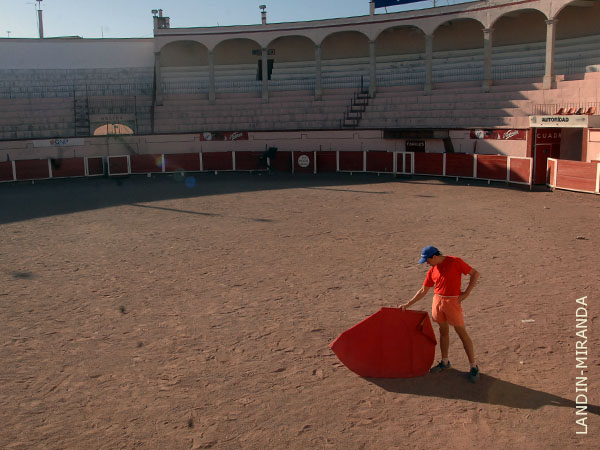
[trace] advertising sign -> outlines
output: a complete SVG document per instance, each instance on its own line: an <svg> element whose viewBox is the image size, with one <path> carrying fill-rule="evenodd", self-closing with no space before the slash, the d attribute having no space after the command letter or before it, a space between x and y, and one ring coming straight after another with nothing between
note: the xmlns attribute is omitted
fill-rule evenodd
<svg viewBox="0 0 600 450"><path fill-rule="evenodd" d="M503 140L526 140L526 130L504 129L491 130L479 129L471 130L470 135L470 139L480 139Z"/></svg>
<svg viewBox="0 0 600 450"><path fill-rule="evenodd" d="M248 140L248 132L205 132L200 135L200 141L229 141L244 140Z"/></svg>

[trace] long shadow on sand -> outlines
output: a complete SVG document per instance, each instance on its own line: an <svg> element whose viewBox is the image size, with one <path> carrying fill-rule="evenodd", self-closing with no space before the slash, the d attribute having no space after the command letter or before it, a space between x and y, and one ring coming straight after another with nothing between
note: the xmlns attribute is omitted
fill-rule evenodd
<svg viewBox="0 0 600 450"><path fill-rule="evenodd" d="M267 176L260 174L236 173L221 173L217 176L211 173L198 173L185 177L178 175L136 176L109 179L101 178L86 179L80 178L36 181L34 185L28 182L0 184L0 224L64 214L124 205L150 207L142 203L174 199L179 199L246 192L304 188L344 191L354 194L387 194L376 189L368 189L352 190L352 186L368 184L372 186L393 181L393 176L382 177L366 174L351 177L345 174L324 174L317 176L292 175L284 173ZM209 211L191 211L170 209L175 212L217 217L222 215ZM255 217L248 220L269 222L268 218ZM162 207L153 205L154 210Z"/></svg>
<svg viewBox="0 0 600 450"><path fill-rule="evenodd" d="M478 384L473 384L468 381L467 374L450 368L442 374L428 375L423 377L407 379L366 379L370 382L389 392L452 399L459 399L473 402L490 404L522 409L538 409L545 406L565 407L574 409L576 405L574 401L533 389L511 383L482 373ZM600 415L600 406L589 404L587 411L593 414Z"/></svg>
<svg viewBox="0 0 600 450"><path fill-rule="evenodd" d="M34 182L0 183L0 224L122 205L137 205L149 202L245 192L303 188L363 195L389 195L388 191L377 189L376 185L393 181L412 184L438 186L470 184L471 188L517 189L500 183L489 185L483 181L471 180L456 181L452 178L402 177L389 174L383 176L367 173L349 175L345 173L324 173L316 175L294 175L287 173L277 173L272 175L226 172L217 176L212 173L195 173L185 177L179 174L154 175L150 178L140 175L121 178L81 178L42 180ZM194 213L207 216L218 215L210 211L197 212L181 210L180 213ZM250 220L270 220L263 218L249 218Z"/></svg>

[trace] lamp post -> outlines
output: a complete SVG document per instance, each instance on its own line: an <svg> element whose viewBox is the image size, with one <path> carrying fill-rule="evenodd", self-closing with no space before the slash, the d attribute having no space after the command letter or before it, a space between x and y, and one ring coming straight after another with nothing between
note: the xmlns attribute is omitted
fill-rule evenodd
<svg viewBox="0 0 600 450"><path fill-rule="evenodd" d="M267 21L266 5L261 5L260 4L259 9L261 9L261 17L262 25L266 25Z"/></svg>
<svg viewBox="0 0 600 450"><path fill-rule="evenodd" d="M38 3L38 22L39 34L39 38L42 39L44 38L43 23L43 12L41 8L41 4L42 0L36 0Z"/></svg>

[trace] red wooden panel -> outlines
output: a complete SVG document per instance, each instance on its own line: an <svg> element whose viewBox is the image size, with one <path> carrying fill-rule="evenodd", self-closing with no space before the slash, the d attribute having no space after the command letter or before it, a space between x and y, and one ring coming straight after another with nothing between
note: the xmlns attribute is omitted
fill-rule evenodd
<svg viewBox="0 0 600 450"><path fill-rule="evenodd" d="M0 181L12 181L13 179L13 170L12 163L11 161L8 161L4 162L0 162Z"/></svg>
<svg viewBox="0 0 600 450"><path fill-rule="evenodd" d="M532 170L532 160L527 159L510 158L510 166L509 181L516 182L529 183L530 177Z"/></svg>
<svg viewBox="0 0 600 450"><path fill-rule="evenodd" d="M393 172L393 153L382 151L370 151L366 153L366 159L367 171L374 172Z"/></svg>
<svg viewBox="0 0 600 450"><path fill-rule="evenodd" d="M109 169L109 175L123 175L128 174L128 160L127 156L120 156L116 157L109 157L108 163Z"/></svg>
<svg viewBox="0 0 600 450"><path fill-rule="evenodd" d="M233 170L233 159L232 152L204 152L201 154L202 158L202 164L203 170L215 171L220 170Z"/></svg>
<svg viewBox="0 0 600 450"><path fill-rule="evenodd" d="M299 173L314 173L314 166L316 157L314 152L294 152L293 154L294 172Z"/></svg>
<svg viewBox="0 0 600 450"><path fill-rule="evenodd" d="M337 172L337 167L336 152L334 151L318 151L317 154L317 172Z"/></svg>
<svg viewBox="0 0 600 450"><path fill-rule="evenodd" d="M273 169L279 171L287 172L291 172L292 168L292 152L286 151L279 151L276 153L276 157L271 159L270 164Z"/></svg>
<svg viewBox="0 0 600 450"><path fill-rule="evenodd" d="M99 175L103 175L104 173L104 169L103 158L101 157L88 157L87 160L88 172L88 176Z"/></svg>
<svg viewBox="0 0 600 450"><path fill-rule="evenodd" d="M594 192L596 184L596 163L587 163L574 161L558 160L557 169L557 187L561 188L578 190L583 191Z"/></svg>
<svg viewBox="0 0 600 450"><path fill-rule="evenodd" d="M474 155L470 154L454 153L447 153L446 156L446 175L450 176L463 177L473 177L474 167Z"/></svg>
<svg viewBox="0 0 600 450"><path fill-rule="evenodd" d="M259 151L235 151L235 169L241 171L246 171L267 170L266 162L261 162L260 158L263 152Z"/></svg>
<svg viewBox="0 0 600 450"><path fill-rule="evenodd" d="M340 171L363 171L364 169L363 151L339 151L339 161Z"/></svg>
<svg viewBox="0 0 600 450"><path fill-rule="evenodd" d="M162 172L162 155L149 155L130 155L131 173L151 173Z"/></svg>
<svg viewBox="0 0 600 450"><path fill-rule="evenodd" d="M415 174L439 175L443 175L443 154L439 153L414 153L415 163Z"/></svg>
<svg viewBox="0 0 600 450"><path fill-rule="evenodd" d="M405 172L408 173L412 173L412 165L413 157L414 153L410 152L412 153L406 153L405 158Z"/></svg>
<svg viewBox="0 0 600 450"><path fill-rule="evenodd" d="M60 177L70 177L85 176L85 158L66 158L62 159L60 158L58 159L51 159L50 162L51 162L52 176L57 178Z"/></svg>
<svg viewBox="0 0 600 450"><path fill-rule="evenodd" d="M477 160L477 178L495 180L507 180L507 157L498 155L478 155Z"/></svg>
<svg viewBox="0 0 600 450"><path fill-rule="evenodd" d="M183 154L165 154L164 157L165 171L168 172L195 171L200 171L200 153L185 153Z"/></svg>
<svg viewBox="0 0 600 450"><path fill-rule="evenodd" d="M15 161L15 166L16 176L17 180L44 179L49 177L49 171L48 162L47 158L42 160L19 160Z"/></svg>

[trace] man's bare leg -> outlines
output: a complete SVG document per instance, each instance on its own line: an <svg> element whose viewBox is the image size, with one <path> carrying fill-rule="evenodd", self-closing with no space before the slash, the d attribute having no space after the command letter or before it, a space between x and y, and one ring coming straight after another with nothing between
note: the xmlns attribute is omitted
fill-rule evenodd
<svg viewBox="0 0 600 450"><path fill-rule="evenodd" d="M475 360L474 347L471 339L469 335L466 330L465 326L454 326L455 330L462 342L469 361L469 362L473 368L476 364Z"/></svg>
<svg viewBox="0 0 600 450"><path fill-rule="evenodd" d="M442 356L442 360L448 362L449 345L450 341L449 334L449 325L446 321L445 323L438 323L439 327L440 335L440 347Z"/></svg>

